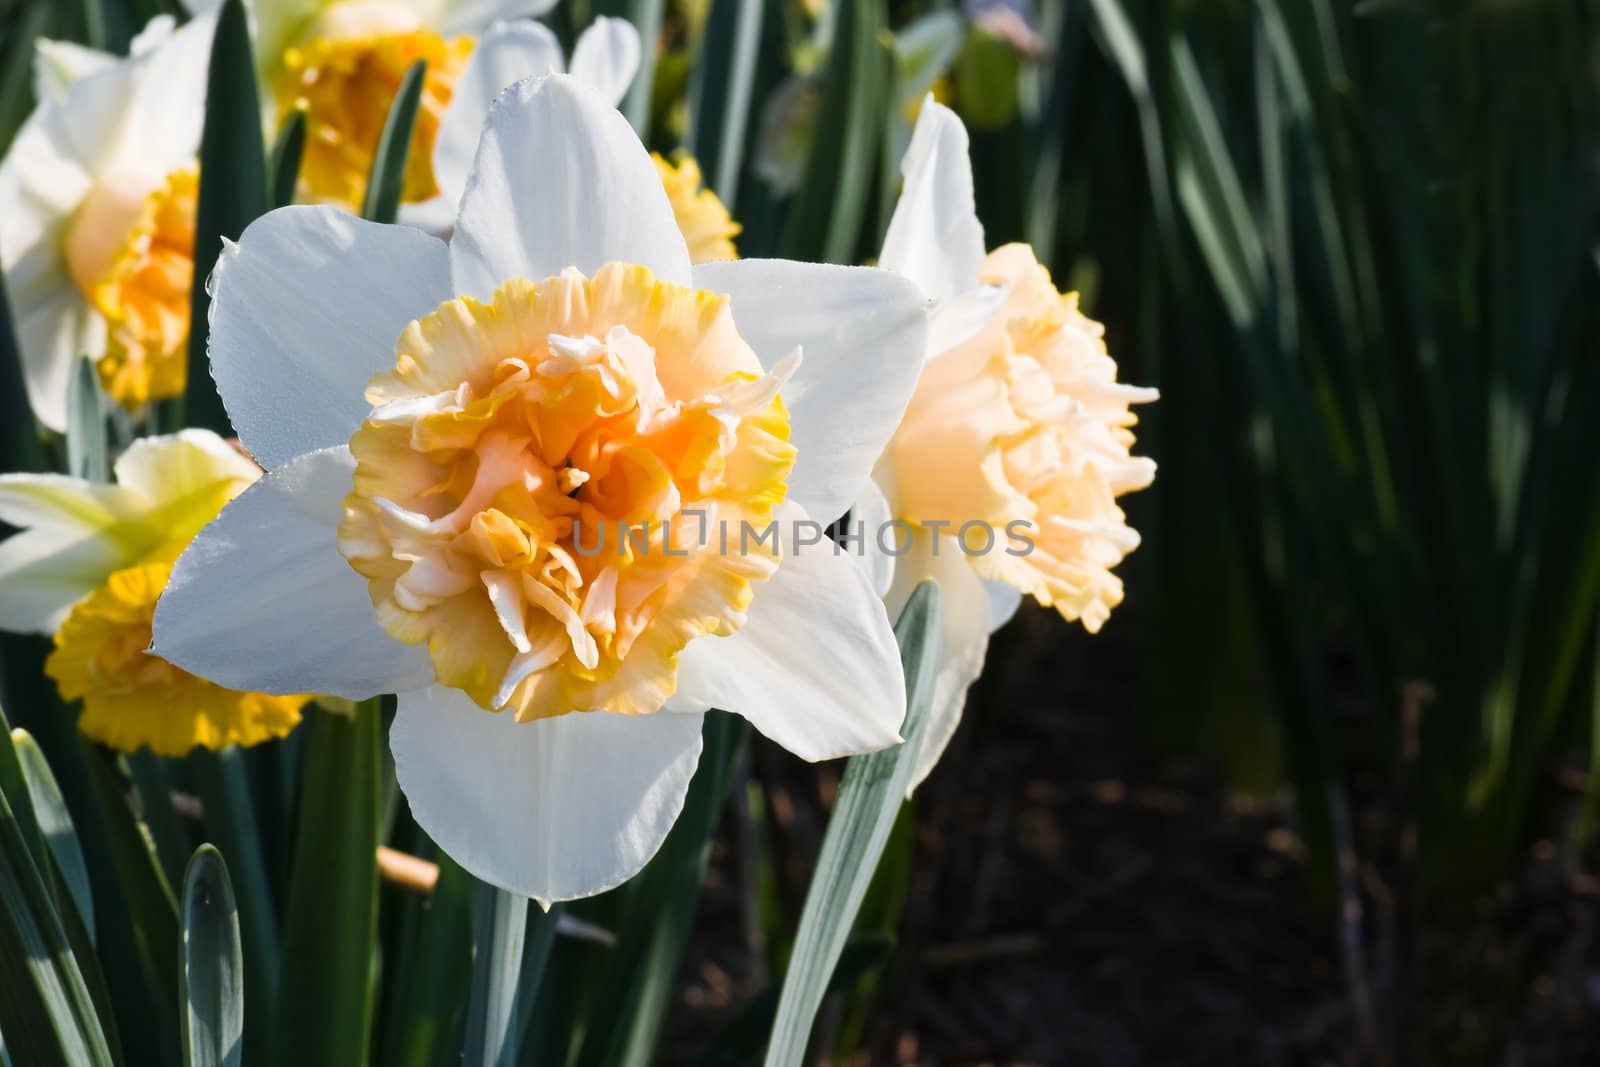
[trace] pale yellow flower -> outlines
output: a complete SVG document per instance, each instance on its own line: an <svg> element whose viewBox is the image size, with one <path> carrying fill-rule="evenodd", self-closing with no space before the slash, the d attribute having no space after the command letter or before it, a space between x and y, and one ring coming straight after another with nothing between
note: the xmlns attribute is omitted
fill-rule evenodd
<svg viewBox="0 0 1600 1067"><path fill-rule="evenodd" d="M117 460L117 484L101 485L59 475L0 475L0 519L21 531L0 544L0 629L53 634L55 647L45 665L65 699L83 701L79 728L92 739L129 753L145 746L160 755L181 756L197 745L210 748L255 743L286 734L297 722L305 697L230 691L182 670L149 652L155 608L174 562L196 533L261 475L254 463L215 435L205 431L185 431L177 435L141 439Z"/></svg>
<svg viewBox="0 0 1600 1067"><path fill-rule="evenodd" d="M857 504L863 519L904 522L910 538L901 555L875 552L868 563L893 607L925 576L939 579L947 599L945 650L916 780L928 773L957 725L968 687L981 671L989 632L1009 618L1024 594L1096 633L1123 598L1123 583L1113 569L1140 543L1116 499L1152 483L1156 465L1132 454L1136 419L1130 405L1156 400L1157 392L1121 383L1099 324L1081 313L1076 294L1061 294L1027 245L1007 245L985 255L982 228L975 215L967 135L958 117L930 97L924 105L902 169L906 180L885 240L880 264L916 280L936 303L926 363L905 415L875 471L876 488Z"/></svg>

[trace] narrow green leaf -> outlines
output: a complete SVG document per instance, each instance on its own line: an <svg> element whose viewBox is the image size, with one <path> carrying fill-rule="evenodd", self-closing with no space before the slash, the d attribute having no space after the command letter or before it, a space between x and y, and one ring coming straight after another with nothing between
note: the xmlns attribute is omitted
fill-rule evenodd
<svg viewBox="0 0 1600 1067"><path fill-rule="evenodd" d="M441 852L434 851L440 874L432 895L407 902L419 912L412 936L403 943L394 969L385 964L385 985L391 992L380 1062L398 1067L435 1067L452 1057L461 1044L456 1036L462 1024L463 989L469 989L472 979L471 876Z"/></svg>
<svg viewBox="0 0 1600 1067"><path fill-rule="evenodd" d="M225 239L236 241L248 223L268 209L267 175L255 68L244 0L224 0L220 9L210 57L205 116L199 153L200 167L186 393L183 402L187 425L207 428L225 434L231 432L229 421L211 375L206 345L210 298L207 285Z"/></svg>
<svg viewBox="0 0 1600 1067"><path fill-rule="evenodd" d="M42 866L49 851L49 845L39 823L32 799L33 787L29 774L23 763L21 754L16 745L0 745L0 790L11 802L13 815L37 865ZM11 727L4 711L0 708L0 729L10 738L19 732Z"/></svg>
<svg viewBox="0 0 1600 1067"><path fill-rule="evenodd" d="M772 1027L779 1001L782 983L773 983L746 1003L709 1043L698 1061L701 1067L736 1067L758 1059ZM827 987L827 993L840 992L850 987L854 982L882 966L890 957L895 946L895 938L880 931L854 936L844 947Z"/></svg>
<svg viewBox="0 0 1600 1067"><path fill-rule="evenodd" d="M694 917L714 832L747 732L743 719L715 710L705 717L701 760L680 816L655 859L623 890L627 904L607 970L585 1026L585 1038L576 1062L584 1067L647 1067L655 1058L660 1028L675 991L675 980Z"/></svg>
<svg viewBox="0 0 1600 1067"><path fill-rule="evenodd" d="M917 587L895 625L907 687L907 711L901 733L906 742L893 748L851 758L842 779L800 921L765 1060L768 1067L795 1067L803 1062L812 1025L895 822L914 769L916 746L931 699L942 622L939 591L931 581Z"/></svg>
<svg viewBox="0 0 1600 1067"><path fill-rule="evenodd" d="M511 1067L520 1060L520 1052L563 909L559 904L547 912L536 910L530 922L528 898L512 894L477 881L473 886L474 949L472 978L463 1061L466 1067Z"/></svg>
<svg viewBox="0 0 1600 1067"><path fill-rule="evenodd" d="M0 1028L6 1035L7 1051L16 1063L76 1067L113 1067L115 1061L87 985L70 948L62 922L52 904L51 895L37 867L8 800L0 794Z"/></svg>
<svg viewBox="0 0 1600 1067"><path fill-rule="evenodd" d="M730 208L736 203L744 150L747 139L762 27L764 0L713 0L700 47L700 57L692 73L689 97L690 121L685 143L699 163L713 191Z"/></svg>
<svg viewBox="0 0 1600 1067"><path fill-rule="evenodd" d="M84 357L76 359L69 386L67 442L69 474L96 483L105 483L109 476L109 468L104 401L94 363L90 358Z"/></svg>
<svg viewBox="0 0 1600 1067"><path fill-rule="evenodd" d="M179 941L177 903L158 860L150 834L131 806L127 784L119 772L113 754L84 741L84 754L119 883L117 889L128 911L135 946L148 988L155 991L168 1011L175 1012L179 1002L177 949Z"/></svg>
<svg viewBox="0 0 1600 1067"><path fill-rule="evenodd" d="M270 154L269 167L271 177L270 206L274 208L288 205L294 202L306 135L307 122L305 108L295 108L280 127Z"/></svg>
<svg viewBox="0 0 1600 1067"><path fill-rule="evenodd" d="M306 1067L359 1067L367 1062L374 1007L373 957L377 937L380 703L371 699L347 715L313 709L300 729L308 731L298 826L284 927L283 973L291 977L279 990L274 1062Z"/></svg>
<svg viewBox="0 0 1600 1067"><path fill-rule="evenodd" d="M234 899L243 936L245 977L243 986L250 1017L267 1023L276 1007L281 951L272 886L268 875L261 830L242 749L231 745L220 751L196 750L190 760L204 805L204 826L211 840L232 862L229 893ZM270 1026L252 1027L247 1040L251 1059L262 1059L269 1051L266 1043Z"/></svg>
<svg viewBox="0 0 1600 1067"><path fill-rule="evenodd" d="M883 143L882 131L888 106L892 54L881 39L884 22L882 0L843 0L837 5L835 39L823 81L821 103L803 183L790 208L785 239L786 254L794 259L838 263L856 262L866 212L873 195L874 177Z"/></svg>
<svg viewBox="0 0 1600 1067"><path fill-rule="evenodd" d="M25 776L31 811L17 817L25 827L27 819L33 819L65 884L73 905L92 940L94 918L93 901L87 865L63 795L42 751L33 737L24 730L11 730L11 738L17 759ZM47 859L35 853L36 861L43 871Z"/></svg>
<svg viewBox="0 0 1600 1067"><path fill-rule="evenodd" d="M20 346L15 333L13 316L2 273L0 275L0 472L36 471L44 469L45 463L38 427L31 409L25 384Z"/></svg>
<svg viewBox="0 0 1600 1067"><path fill-rule="evenodd" d="M364 218L383 223L393 223L397 216L402 194L408 157L426 71L426 62L418 59L407 69L388 112L369 175L362 211Z"/></svg>
<svg viewBox="0 0 1600 1067"><path fill-rule="evenodd" d="M242 1062L245 980L238 912L228 871L221 854L212 845L202 845L190 859L183 884L180 989L183 1007L180 1021L185 1067L238 1067Z"/></svg>

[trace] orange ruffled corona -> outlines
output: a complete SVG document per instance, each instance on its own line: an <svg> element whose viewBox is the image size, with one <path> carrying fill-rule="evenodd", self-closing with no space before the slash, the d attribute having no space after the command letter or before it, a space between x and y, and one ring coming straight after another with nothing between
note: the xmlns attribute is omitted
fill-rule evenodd
<svg viewBox="0 0 1600 1067"><path fill-rule="evenodd" d="M56 681L63 697L84 702L78 728L88 737L125 753L145 747L160 756L181 757L197 746L216 750L231 744L250 745L286 735L296 726L307 697L235 692L196 677L147 652L155 606L170 573L170 563L152 562L113 572L107 584L76 605L54 638L55 648L45 663L46 673Z"/></svg>
<svg viewBox="0 0 1600 1067"><path fill-rule="evenodd" d="M373 379L366 398L378 407L350 441L358 465L339 534L339 550L366 579L382 625L401 642L427 643L439 683L462 689L485 709L511 709L519 721L585 710L654 712L676 691L677 655L695 636L730 634L742 624L756 583L770 576L778 563L771 551L722 551L717 529L765 528L785 495L794 458L786 412L778 395L783 372L766 375L734 326L726 297L658 281L646 267L610 263L589 279L574 269L544 281L508 280L487 304L460 297L407 327L398 343L396 369ZM631 539L648 528L648 546Z"/></svg>
<svg viewBox="0 0 1600 1067"><path fill-rule="evenodd" d="M902 424L886 452L901 517L914 522L946 522L951 533L970 520L987 521L997 530L1014 520L1027 520L1033 547L1023 555L996 550L968 557L982 576L1008 583L1096 633L1123 598L1122 581L1111 570L1140 543L1115 498L1150 485L1156 469L1152 460L1130 455L1137 419L1129 405L1156 400L1157 392L1117 382L1117 367L1105 348L1102 326L1080 313L1076 293L1060 294L1026 245L1012 244L988 254L979 272L979 282L1008 287L1006 302L979 333L928 362Z"/></svg>

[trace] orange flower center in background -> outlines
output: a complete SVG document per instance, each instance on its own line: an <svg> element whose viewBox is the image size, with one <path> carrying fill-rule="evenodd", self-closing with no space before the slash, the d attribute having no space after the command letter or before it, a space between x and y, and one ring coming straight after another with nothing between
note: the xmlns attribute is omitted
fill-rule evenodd
<svg viewBox="0 0 1600 1067"><path fill-rule="evenodd" d="M741 625L757 583L777 566L773 549L739 544L741 523L763 530L784 498L794 458L787 415L778 394L784 372L767 375L737 333L725 297L657 281L645 267L610 264L588 279L574 269L542 282L508 281L487 304L460 297L410 325L398 341L396 370L375 377L366 395L377 407L350 442L358 466L339 534L340 550L368 583L381 624L399 641L427 643L439 682L462 689L486 709L512 708L519 721L585 710L654 712L676 691L677 655L696 636L730 634Z"/></svg>
<svg viewBox="0 0 1600 1067"><path fill-rule="evenodd" d="M131 176L114 176L90 193L67 231L66 246L68 266L81 292L105 321L106 349L96 365L103 390L126 409L133 410L151 401L180 395L185 389L198 187L198 169L188 166L170 173L141 199L130 198L127 189L147 184Z"/></svg>
<svg viewBox="0 0 1600 1067"><path fill-rule="evenodd" d="M439 193L432 169L432 153L439 125L475 41L468 36L446 39L428 30L351 37L320 37L286 51L275 88L280 123L296 108L306 109L307 134L300 172L300 190L305 200L339 203L354 208L361 204L385 120L406 70L419 59L428 63L407 161L401 199L406 202L424 201Z"/></svg>
<svg viewBox="0 0 1600 1067"><path fill-rule="evenodd" d="M680 156L676 164L653 152L651 157L661 178L677 223L684 237L692 262L696 264L737 258L737 251L733 240L742 230L714 191L702 187L702 174L698 164L692 157Z"/></svg>

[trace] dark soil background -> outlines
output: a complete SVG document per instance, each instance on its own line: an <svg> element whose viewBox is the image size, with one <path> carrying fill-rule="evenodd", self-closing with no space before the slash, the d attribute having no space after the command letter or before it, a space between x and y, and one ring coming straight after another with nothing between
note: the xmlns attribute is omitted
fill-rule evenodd
<svg viewBox="0 0 1600 1067"><path fill-rule="evenodd" d="M1288 793L1251 797L1229 790L1211 761L1160 750L1140 724L1137 697L1141 672L1161 669L1143 656L1139 621L1131 603L1093 639L1030 606L997 635L957 739L916 800L915 860L898 945L865 1011L865 1028L847 1058L856 1063L1150 1065L1484 1064L1551 1067L1600 1063L1600 957L1593 934L1600 901L1592 858L1556 837L1531 849L1521 876L1463 916L1396 917L1382 873L1359 861L1349 871L1360 887L1353 902L1318 908L1309 894ZM694 1062L721 1025L766 982L736 818L727 817L719 836L666 1045L669 1062ZM810 769L758 748L754 761L778 830L780 880L797 910L838 768ZM1388 819L1380 798L1355 796L1350 805L1360 853L1366 830ZM837 997L820 1024L830 1039L853 1033ZM1583 783L1570 768L1551 772L1574 796Z"/></svg>

